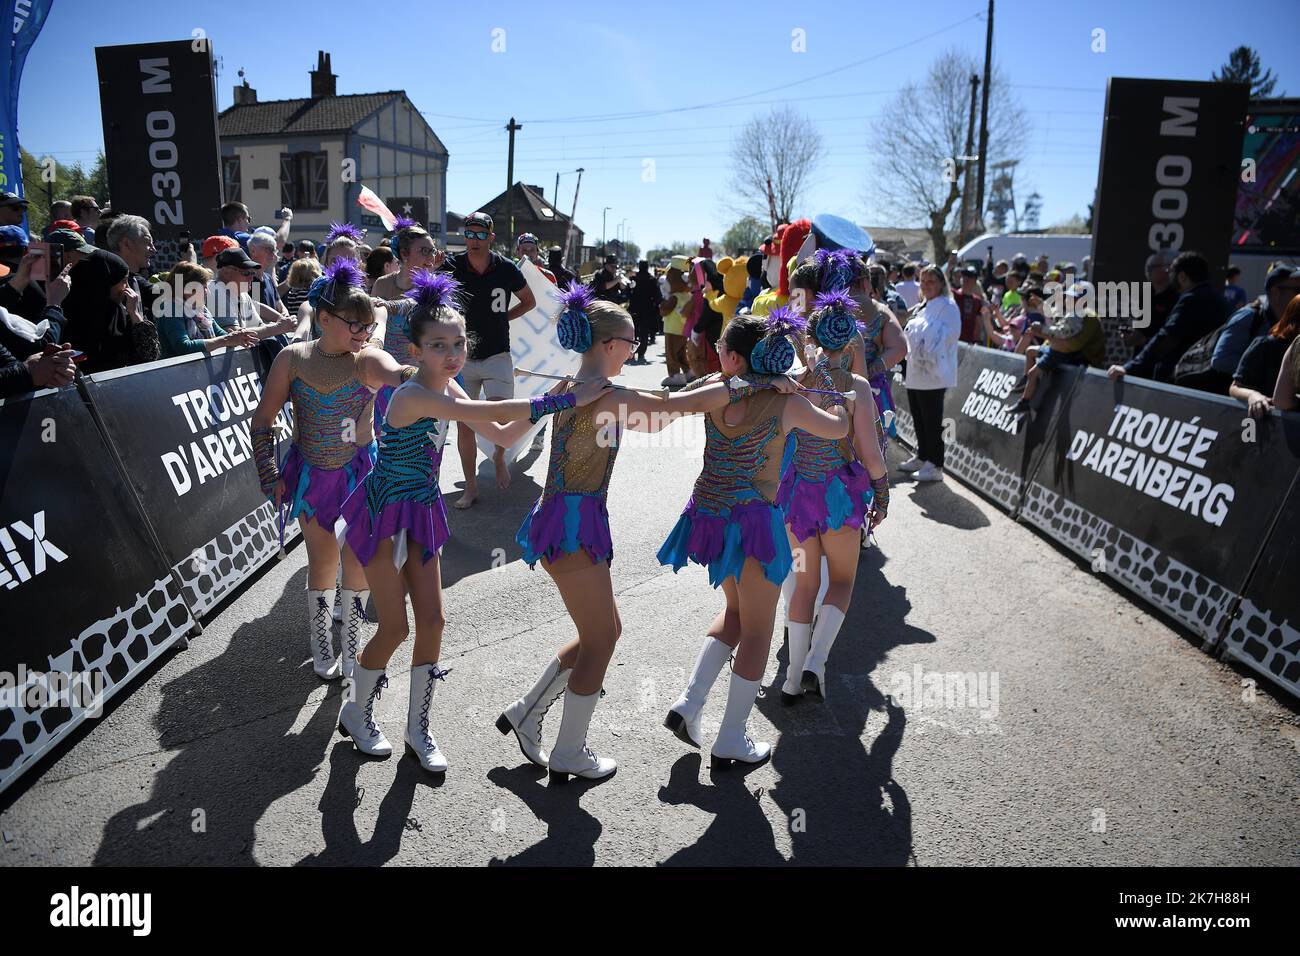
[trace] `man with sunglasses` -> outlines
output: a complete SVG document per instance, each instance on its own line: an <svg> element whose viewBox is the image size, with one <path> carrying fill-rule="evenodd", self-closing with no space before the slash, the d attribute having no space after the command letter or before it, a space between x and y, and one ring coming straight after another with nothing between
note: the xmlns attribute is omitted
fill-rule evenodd
<svg viewBox="0 0 1300 956"><path fill-rule="evenodd" d="M255 283L260 284L263 268L240 248L222 250L216 257L216 278L208 287L208 309L221 326L228 329L243 327L255 333L260 340L274 339L273 345L268 346L267 358L271 358L287 343L287 339L277 338L296 329L296 318L283 315L260 301L255 301L250 292Z"/></svg>
<svg viewBox="0 0 1300 956"><path fill-rule="evenodd" d="M462 231L466 241L466 251L435 259L435 268L452 274L461 284L465 321L470 343L468 360L461 373L464 388L470 399L484 398L490 401L514 398L513 362L510 351L509 322L531 311L537 303L520 269L510 259L490 249L495 236L492 218L483 212L474 212L465 218ZM453 506L462 510L472 505L478 496L476 439L471 428L463 422L459 424L457 445L465 478L465 491ZM492 455L500 488L509 487L510 475L503 448L497 447ZM511 294L518 298L518 304L510 306Z"/></svg>

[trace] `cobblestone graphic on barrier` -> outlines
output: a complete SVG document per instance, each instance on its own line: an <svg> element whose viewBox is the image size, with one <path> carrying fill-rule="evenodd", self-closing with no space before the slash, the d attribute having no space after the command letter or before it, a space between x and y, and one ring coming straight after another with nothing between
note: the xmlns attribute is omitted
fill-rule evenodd
<svg viewBox="0 0 1300 956"><path fill-rule="evenodd" d="M174 569L182 580L186 599L196 615L206 614L232 590L245 580L265 561L275 556L279 548L279 529L274 505L269 500L260 507L235 523L188 558L175 565ZM289 544L300 532L295 522L285 526L285 545Z"/></svg>
<svg viewBox="0 0 1300 956"><path fill-rule="evenodd" d="M1294 694L1300 697L1300 633L1285 621L1278 622L1267 609L1260 608L1248 598L1242 598L1238 616L1232 623L1223 641L1228 654L1266 675L1272 680L1286 687Z"/></svg>
<svg viewBox="0 0 1300 956"><path fill-rule="evenodd" d="M48 672L100 672L103 676L103 696L89 706L28 707L20 705L0 709L0 792L26 768L96 710L193 625L193 619L172 577L168 576L159 580L129 607L84 629L63 654L49 658Z"/></svg>

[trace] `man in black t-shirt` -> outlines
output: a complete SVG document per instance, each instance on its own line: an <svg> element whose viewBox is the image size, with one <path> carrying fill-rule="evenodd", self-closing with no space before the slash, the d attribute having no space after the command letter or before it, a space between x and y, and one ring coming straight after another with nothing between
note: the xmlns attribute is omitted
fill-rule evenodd
<svg viewBox="0 0 1300 956"><path fill-rule="evenodd" d="M483 212L475 212L465 218L462 230L466 240L466 252L447 256L435 266L438 270L451 273L462 285L462 298L469 343L468 359L460 376L464 389L471 399L485 398L491 401L513 398L514 392L513 362L510 351L509 322L531 311L536 305L535 298L518 267L507 258L490 250L494 236L492 219ZM465 491L453 506L462 509L471 506L478 496L476 440L471 427L460 422L458 433L458 448L465 477ZM498 484L503 489L509 486L510 476L503 449L498 447L493 455ZM518 297L518 304L510 307L511 293Z"/></svg>

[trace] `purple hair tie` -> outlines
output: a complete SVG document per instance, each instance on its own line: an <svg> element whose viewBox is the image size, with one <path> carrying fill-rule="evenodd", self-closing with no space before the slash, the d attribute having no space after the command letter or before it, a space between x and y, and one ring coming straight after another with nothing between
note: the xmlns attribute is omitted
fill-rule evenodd
<svg viewBox="0 0 1300 956"><path fill-rule="evenodd" d="M457 300L462 287L460 283L449 274L440 272L432 272L421 269L412 273L412 288L403 295L415 301L419 307L429 309L435 313L445 306L455 308L458 304Z"/></svg>

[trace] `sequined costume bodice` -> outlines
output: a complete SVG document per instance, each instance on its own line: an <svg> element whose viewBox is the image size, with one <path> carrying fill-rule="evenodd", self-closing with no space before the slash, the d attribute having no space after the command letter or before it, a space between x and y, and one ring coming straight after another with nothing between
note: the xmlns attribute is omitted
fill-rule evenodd
<svg viewBox="0 0 1300 956"><path fill-rule="evenodd" d="M606 497L619 444L619 427L617 421L597 423L594 409L598 402L585 406L562 410L554 416L551 426L551 444L546 485L542 496L543 500L559 494L586 494Z"/></svg>
<svg viewBox="0 0 1300 956"><path fill-rule="evenodd" d="M409 317L416 305L414 300L406 298L384 301L387 314L383 347L400 364L412 364L413 360L409 351L410 339L410 330Z"/></svg>
<svg viewBox="0 0 1300 956"><path fill-rule="evenodd" d="M706 440L703 469L694 487L693 500L697 507L707 512L720 514L745 501L761 498L770 504L774 503L780 480L780 470L785 433L780 426L787 396L773 389L764 389L745 400L744 418L736 425L728 425L724 419L727 407L705 415ZM722 377L716 373L699 382L703 384L719 381Z"/></svg>
<svg viewBox="0 0 1300 956"><path fill-rule="evenodd" d="M816 481L824 480L827 475L857 458L852 441L852 433L841 439L822 438L800 429L795 429L795 449L790 465L802 479ZM847 392L854 388L853 375L841 366L831 367L824 357L811 371L811 381L806 383L809 387ZM834 395L808 396L817 399L820 407L830 411L837 403ZM841 356L841 364L847 356Z"/></svg>
<svg viewBox="0 0 1300 956"><path fill-rule="evenodd" d="M359 449L373 442L373 410L374 393L361 379L357 366L359 354L350 352L328 356L311 342L290 344L290 394L295 416L294 440L304 460L313 467L331 470L343 467L349 463Z"/></svg>
<svg viewBox="0 0 1300 956"><path fill-rule="evenodd" d="M430 417L423 417L407 425L396 427L384 421L378 441L379 451L375 465L366 480L367 503L373 513L377 513L390 501L413 500L423 504L431 504L439 494L438 478L443 449L448 431L448 422ZM421 387L408 381L397 390Z"/></svg>

